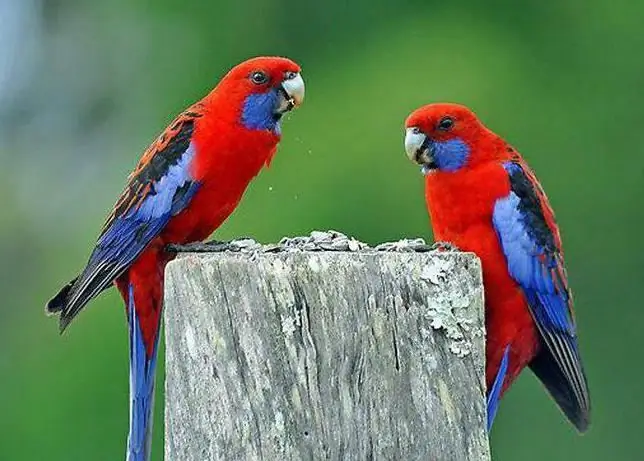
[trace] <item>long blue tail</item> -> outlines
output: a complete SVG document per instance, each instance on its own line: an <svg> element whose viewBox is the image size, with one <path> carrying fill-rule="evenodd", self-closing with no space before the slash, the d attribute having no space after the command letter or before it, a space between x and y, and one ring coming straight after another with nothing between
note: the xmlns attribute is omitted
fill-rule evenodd
<svg viewBox="0 0 644 461"><path fill-rule="evenodd" d="M133 288L130 283L128 295L128 312L130 355L130 423L127 448L126 461L149 461L150 456L153 419L155 374L157 350L159 335L155 338L152 356L148 357L135 307Z"/></svg>
<svg viewBox="0 0 644 461"><path fill-rule="evenodd" d="M508 345L505 349L498 371L492 386L488 393L487 402L487 430L490 431L497 411L503 385L507 371L510 346Z"/></svg>

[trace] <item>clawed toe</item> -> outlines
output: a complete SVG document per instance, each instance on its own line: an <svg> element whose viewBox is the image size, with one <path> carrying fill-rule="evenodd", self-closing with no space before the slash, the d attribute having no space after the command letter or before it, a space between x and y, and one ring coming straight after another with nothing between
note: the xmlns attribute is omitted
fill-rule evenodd
<svg viewBox="0 0 644 461"><path fill-rule="evenodd" d="M457 252L460 249L455 245L449 242L443 241L438 241L440 242L436 242L431 246L431 250L434 251Z"/></svg>

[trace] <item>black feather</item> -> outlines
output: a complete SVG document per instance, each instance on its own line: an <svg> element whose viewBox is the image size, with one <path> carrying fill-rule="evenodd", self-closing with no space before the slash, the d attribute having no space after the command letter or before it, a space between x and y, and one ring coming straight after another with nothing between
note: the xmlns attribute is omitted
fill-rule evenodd
<svg viewBox="0 0 644 461"><path fill-rule="evenodd" d="M543 250L549 253L558 251L552 229L549 226L544 215L537 191L532 183L519 163L509 163L505 166L509 174L511 189L520 199L518 206L519 210L524 218L527 232Z"/></svg>
<svg viewBox="0 0 644 461"><path fill-rule="evenodd" d="M76 277L61 288L57 294L47 302L46 307L46 312L49 314L56 314L62 311L66 304L71 290L73 286L77 279Z"/></svg>
<svg viewBox="0 0 644 461"><path fill-rule="evenodd" d="M529 365L531 369L543 384L566 416L581 433L585 432L590 424L590 403L589 399L584 399L580 401L579 396L574 390L569 381L557 363L552 357L548 349L543 349L532 361Z"/></svg>

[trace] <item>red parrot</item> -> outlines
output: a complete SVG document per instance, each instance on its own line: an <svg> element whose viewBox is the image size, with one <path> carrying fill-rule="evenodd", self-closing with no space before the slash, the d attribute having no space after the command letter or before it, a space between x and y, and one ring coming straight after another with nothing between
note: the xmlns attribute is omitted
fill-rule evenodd
<svg viewBox="0 0 644 461"><path fill-rule="evenodd" d="M431 104L414 111L406 120L405 150L409 158L420 165L425 177L425 195L435 239L448 242L463 250L476 253L481 260L485 295L486 343L486 380L488 392L488 429L492 424L500 398L526 366L534 372L570 421L581 433L587 429L590 419L590 401L587 383L579 351L571 294L567 279L560 235L551 206L535 175L518 152L500 137L485 127L470 109L457 104Z"/></svg>
<svg viewBox="0 0 644 461"><path fill-rule="evenodd" d="M126 460L144 461L149 459L151 438L155 367L162 305L164 267L174 256L164 251L167 244L183 244L205 239L229 216L239 203L250 181L271 161L281 137L281 116L302 102L305 89L299 66L289 59L276 57L257 57L241 63L228 72L210 93L178 116L144 153L105 224L85 269L47 303L47 312L60 315L61 333L89 301L114 283L124 299L129 327L130 357L130 423Z"/></svg>

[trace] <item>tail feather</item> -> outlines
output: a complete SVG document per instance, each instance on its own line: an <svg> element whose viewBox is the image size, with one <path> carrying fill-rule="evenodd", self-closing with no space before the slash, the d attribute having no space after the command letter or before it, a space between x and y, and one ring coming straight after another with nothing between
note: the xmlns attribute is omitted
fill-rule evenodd
<svg viewBox="0 0 644 461"><path fill-rule="evenodd" d="M508 345L505 349L498 371L492 386L488 391L487 404L487 431L491 429L497 410L503 388L503 386L507 372L510 346Z"/></svg>
<svg viewBox="0 0 644 461"><path fill-rule="evenodd" d="M157 349L159 337L158 328L151 356L148 356L138 316L135 309L133 288L130 283L128 294L128 310L130 353L130 425L128 439L126 461L148 461L150 457L152 434Z"/></svg>
<svg viewBox="0 0 644 461"><path fill-rule="evenodd" d="M83 287L78 285L79 278L82 281L83 274L72 280L62 287L56 295L48 301L45 307L46 313L50 315L60 315L59 326L61 334L80 311L91 299L110 286L109 284L93 291L90 296L85 296L79 300L77 291ZM91 286L89 288L96 288Z"/></svg>
<svg viewBox="0 0 644 461"><path fill-rule="evenodd" d="M45 309L46 313L54 315L64 311L68 301L71 290L78 278L76 277L61 288L57 294L52 298L48 302Z"/></svg>
<svg viewBox="0 0 644 461"><path fill-rule="evenodd" d="M538 353L529 365L532 370L547 389L557 404L566 416L581 434L586 431L590 423L590 398L589 400L585 376L582 369L582 382L584 391L581 395L586 398L580 398L580 393L575 391L575 387L565 375L557 363L551 358L549 351L544 349Z"/></svg>

